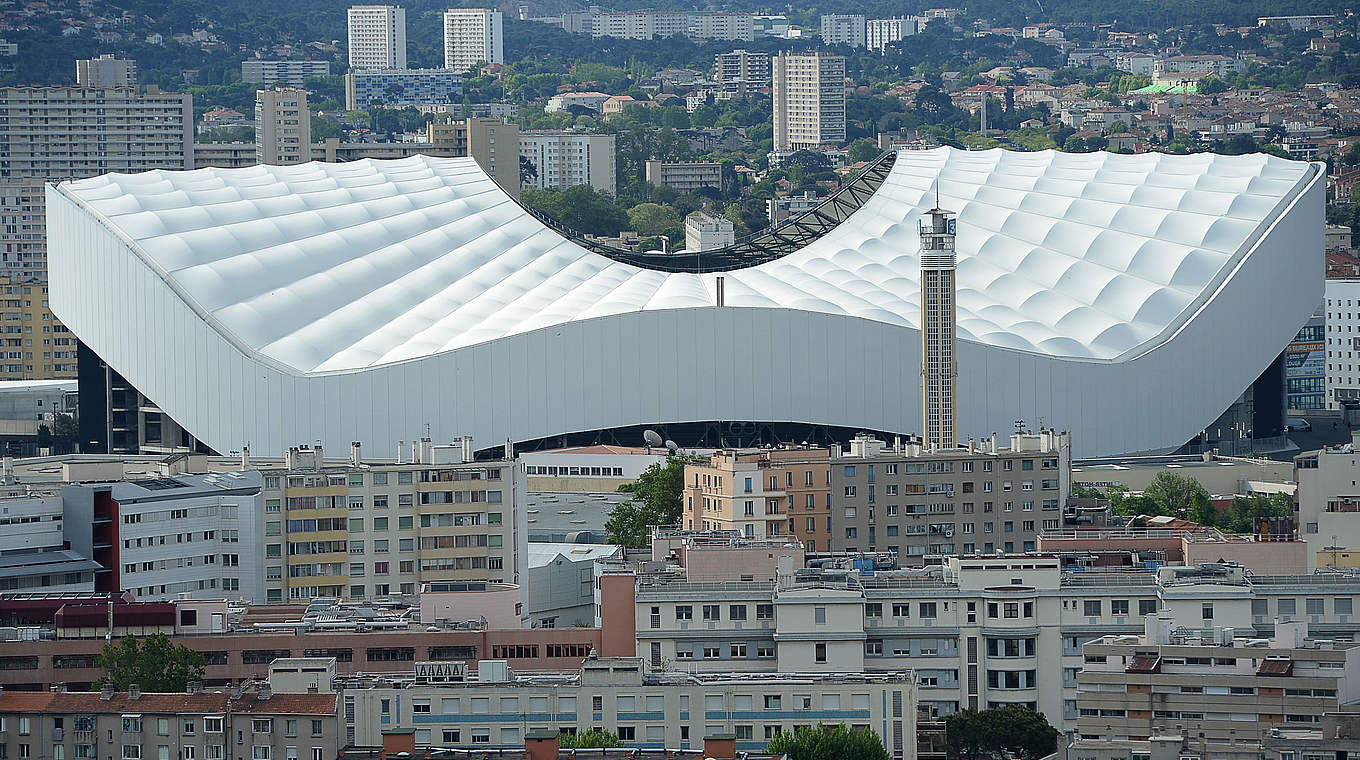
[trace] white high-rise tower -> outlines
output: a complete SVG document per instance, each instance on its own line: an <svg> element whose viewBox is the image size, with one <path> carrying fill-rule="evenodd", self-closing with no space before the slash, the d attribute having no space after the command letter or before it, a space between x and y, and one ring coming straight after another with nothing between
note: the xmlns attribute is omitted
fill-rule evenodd
<svg viewBox="0 0 1360 760"><path fill-rule="evenodd" d="M349 65L352 70L403 69L407 67L405 9L398 6L374 5L361 5L348 8L348 45Z"/></svg>
<svg viewBox="0 0 1360 760"><path fill-rule="evenodd" d="M474 8L448 9L443 16L444 28L445 68L460 72L464 72L481 62L496 64L504 64L503 27L503 15L499 10Z"/></svg>
<svg viewBox="0 0 1360 760"><path fill-rule="evenodd" d="M956 282L955 219L954 214L934 207L918 222L920 237L920 272L922 317L920 328L922 343L921 388L923 407L924 445L930 450L957 448Z"/></svg>

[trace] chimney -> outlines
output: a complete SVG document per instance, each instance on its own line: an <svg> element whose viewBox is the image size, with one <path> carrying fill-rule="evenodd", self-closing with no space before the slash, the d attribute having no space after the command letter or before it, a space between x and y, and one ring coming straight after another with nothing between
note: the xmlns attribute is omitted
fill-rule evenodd
<svg viewBox="0 0 1360 760"><path fill-rule="evenodd" d="M404 729L391 729L382 731L382 757L415 756L415 728L406 728Z"/></svg>
<svg viewBox="0 0 1360 760"><path fill-rule="evenodd" d="M420 450L421 448L420 460L422 463L429 464L433 462L432 451L432 439L428 436L420 438Z"/></svg>
<svg viewBox="0 0 1360 760"><path fill-rule="evenodd" d="M352 466L357 467L361 465L362 458L361 453L361 443L358 441L351 442L350 459Z"/></svg>
<svg viewBox="0 0 1360 760"><path fill-rule="evenodd" d="M736 756L735 739L735 734L713 734L705 736L703 753L704 757L713 760L735 760Z"/></svg>
<svg viewBox="0 0 1360 760"><path fill-rule="evenodd" d="M471 435L462 436L462 458L465 463L474 461L473 443L473 439Z"/></svg>
<svg viewBox="0 0 1360 760"><path fill-rule="evenodd" d="M115 693L115 687L111 684L105 684L101 690L100 698L104 701L108 701L112 699Z"/></svg>
<svg viewBox="0 0 1360 760"><path fill-rule="evenodd" d="M411 445L410 458L410 462L414 464L418 464L422 463L421 452L422 443L420 437L412 440Z"/></svg>
<svg viewBox="0 0 1360 760"><path fill-rule="evenodd" d="M525 734L525 752L528 760L557 760L559 749L559 732L555 729L535 729Z"/></svg>
<svg viewBox="0 0 1360 760"><path fill-rule="evenodd" d="M193 680L186 683L186 693L191 694L201 694L203 691L203 685L202 681Z"/></svg>
<svg viewBox="0 0 1360 760"><path fill-rule="evenodd" d="M243 445L241 450L240 467L241 471L247 471L250 467L250 452L249 445Z"/></svg>
<svg viewBox="0 0 1360 760"><path fill-rule="evenodd" d="M261 683L257 689L257 699L260 701L266 701L272 698L272 686L267 683Z"/></svg>
<svg viewBox="0 0 1360 760"><path fill-rule="evenodd" d="M402 465L405 454L405 441L398 441L396 448L396 463Z"/></svg>
<svg viewBox="0 0 1360 760"><path fill-rule="evenodd" d="M128 696L130 700L138 700L141 696L141 690L139 684L129 684L128 689Z"/></svg>
<svg viewBox="0 0 1360 760"><path fill-rule="evenodd" d="M715 305L721 307L725 305L725 277L720 275L715 278Z"/></svg>

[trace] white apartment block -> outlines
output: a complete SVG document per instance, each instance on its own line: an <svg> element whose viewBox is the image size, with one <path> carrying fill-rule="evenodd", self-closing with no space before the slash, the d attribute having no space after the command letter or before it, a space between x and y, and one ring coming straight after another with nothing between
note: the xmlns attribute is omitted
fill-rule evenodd
<svg viewBox="0 0 1360 760"><path fill-rule="evenodd" d="M865 22L865 33L866 45L868 49L882 52L889 44L900 41L906 37L918 33L918 19L914 17L895 17L884 19L870 19Z"/></svg>
<svg viewBox="0 0 1360 760"><path fill-rule="evenodd" d="M707 251L732 245L735 241L734 226L731 220L703 210L690 213L685 220L685 243L687 251Z"/></svg>
<svg viewBox="0 0 1360 760"><path fill-rule="evenodd" d="M384 678L385 684L363 683L345 692L345 714L351 715L356 745L380 745L382 731L414 728L416 748L435 747L523 746L525 737L536 732L565 730L580 733L596 727L615 733L625 746L702 749L705 737L734 735L737 751L762 751L775 733L792 733L797 727L825 723L876 732L894 758L915 758L916 706L912 673L805 673L796 669L777 674L690 674L683 671L652 669L642 657L591 658L575 674L517 676L501 661L482 661L476 678L457 672L442 683L415 683L415 679Z"/></svg>
<svg viewBox="0 0 1360 760"><path fill-rule="evenodd" d="M307 79L330 75L330 63L326 61L294 60L246 60L241 63L242 82L261 83L269 87L279 84L301 87Z"/></svg>
<svg viewBox="0 0 1360 760"><path fill-rule="evenodd" d="M830 14L821 16L822 36L825 45L845 45L855 48L862 48L866 46L866 17L862 15Z"/></svg>
<svg viewBox="0 0 1360 760"><path fill-rule="evenodd" d="M593 15L591 33L594 38L607 37L646 40L687 34L691 25L689 13L681 12L653 11L638 11L636 12L610 12Z"/></svg>
<svg viewBox="0 0 1360 760"><path fill-rule="evenodd" d="M579 185L589 185L612 196L616 192L615 139L613 135L588 134L546 131L521 131L519 138L520 154L536 167L537 175L529 182L532 187L562 189Z"/></svg>
<svg viewBox="0 0 1360 760"><path fill-rule="evenodd" d="M85 178L109 172L138 172L153 169L193 169L193 111L191 94L163 93L151 86L142 94L133 88L17 87L0 89L0 119L6 126L0 133L0 243L0 267L19 280L46 280L45 192L43 183Z"/></svg>
<svg viewBox="0 0 1360 760"><path fill-rule="evenodd" d="M1331 577L1250 575L1237 566L1075 573L1061 570L1057 556L1033 554L951 559L931 570L879 572L862 578L854 571L805 571L770 582L687 583L664 576L639 576L635 595L637 652L655 666L704 673L810 671L837 673L914 671L918 676L918 701L937 715L1016 704L1040 710L1061 730L1077 727L1077 678L1084 665L1083 644L1110 634L1140 635L1147 615L1163 611L1182 627L1230 626L1241 635L1270 637L1279 622L1306 621L1313 634L1349 644L1360 630L1354 601L1360 594L1360 575L1347 571ZM633 572L597 565L604 574ZM601 622L608 624L611 610L605 608Z"/></svg>
<svg viewBox="0 0 1360 760"><path fill-rule="evenodd" d="M1354 431L1352 443L1301 454L1295 458L1295 481L1297 485L1297 530L1300 538L1308 543L1309 568L1332 567L1360 567L1360 485L1360 431Z"/></svg>
<svg viewBox="0 0 1360 760"><path fill-rule="evenodd" d="M464 72L482 62L498 64L504 64L503 20L501 11L489 9L470 8L446 10L443 16L445 69Z"/></svg>
<svg viewBox="0 0 1360 760"><path fill-rule="evenodd" d="M374 5L362 5L348 8L348 49L350 69L407 69L405 8L398 6Z"/></svg>
<svg viewBox="0 0 1360 760"><path fill-rule="evenodd" d="M705 39L745 41L754 41L755 35L752 14L742 13L702 12L689 15L689 36Z"/></svg>
<svg viewBox="0 0 1360 760"><path fill-rule="evenodd" d="M772 60L772 71L774 146L776 151L815 147L825 144L843 142L846 138L845 62L844 57L815 53L800 56L782 52Z"/></svg>
<svg viewBox="0 0 1360 760"><path fill-rule="evenodd" d="M93 59L77 59L76 64L76 85L82 87L107 88L137 86L137 65L135 60L115 58L112 54L105 54Z"/></svg>
<svg viewBox="0 0 1360 760"><path fill-rule="evenodd" d="M1329 279L1325 281L1323 310L1325 322L1326 370L1325 383L1327 409L1336 410L1351 402L1360 402L1360 279Z"/></svg>
<svg viewBox="0 0 1360 760"><path fill-rule="evenodd" d="M1216 54L1202 54L1200 55L1180 55L1167 57L1156 61L1154 65L1154 77L1163 78L1176 74L1193 74L1202 75L1209 74L1220 77L1228 76L1242 70L1243 62L1237 58Z"/></svg>
<svg viewBox="0 0 1360 760"><path fill-rule="evenodd" d="M743 50L735 50L729 53L718 54L715 58L715 80L721 84L736 83L744 83L756 89L770 84L771 70L770 57L768 53Z"/></svg>
<svg viewBox="0 0 1360 760"><path fill-rule="evenodd" d="M258 163L273 165L289 165L305 163L311 160L310 113L307 102L307 92L301 89L280 88L272 90L256 90L255 125L256 159Z"/></svg>

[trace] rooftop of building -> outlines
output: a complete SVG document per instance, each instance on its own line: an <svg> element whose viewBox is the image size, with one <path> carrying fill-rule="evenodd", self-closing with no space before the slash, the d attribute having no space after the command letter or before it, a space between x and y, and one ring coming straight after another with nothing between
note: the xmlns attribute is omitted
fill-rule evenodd
<svg viewBox="0 0 1360 760"><path fill-rule="evenodd" d="M238 696L224 691L202 691L194 693L84 692L27 692L7 691L0 694L0 713L37 714L79 713L84 714L116 714L143 713L148 714L229 713L309 715L336 715L338 698L336 694L283 694L256 691L243 693Z"/></svg>

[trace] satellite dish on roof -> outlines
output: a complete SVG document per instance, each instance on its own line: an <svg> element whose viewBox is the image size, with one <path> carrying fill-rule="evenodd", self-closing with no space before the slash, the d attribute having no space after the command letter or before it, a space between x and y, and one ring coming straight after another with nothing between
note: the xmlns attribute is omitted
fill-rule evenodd
<svg viewBox="0 0 1360 760"><path fill-rule="evenodd" d="M668 450L672 454L676 454L679 449L678 445L674 441L667 439L664 444Z"/></svg>
<svg viewBox="0 0 1360 760"><path fill-rule="evenodd" d="M647 447L660 447L664 445L663 439L658 433L650 429L644 430L643 437L644 441Z"/></svg>

